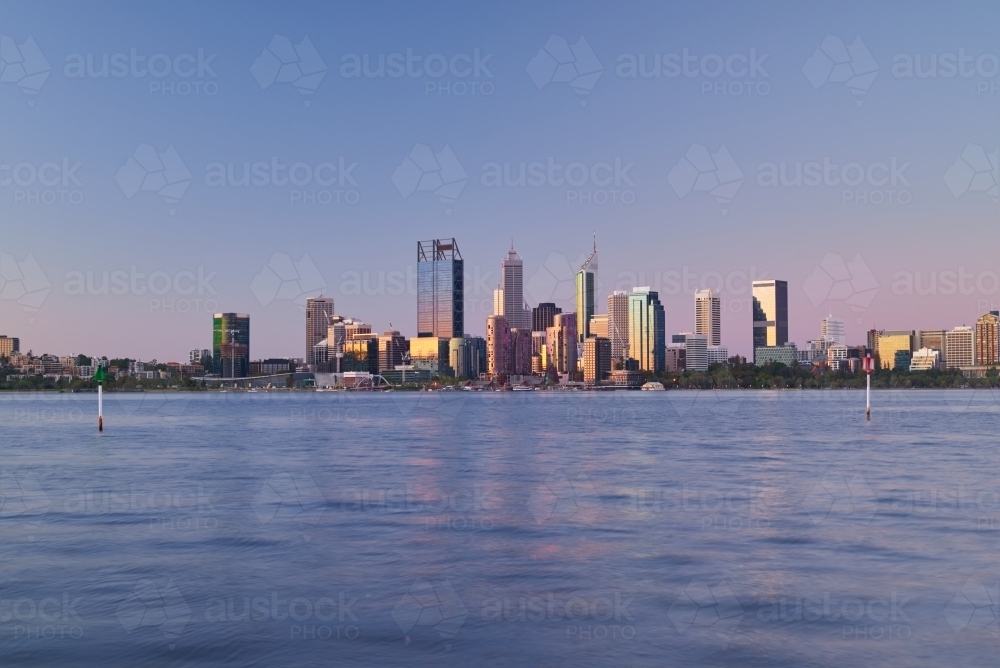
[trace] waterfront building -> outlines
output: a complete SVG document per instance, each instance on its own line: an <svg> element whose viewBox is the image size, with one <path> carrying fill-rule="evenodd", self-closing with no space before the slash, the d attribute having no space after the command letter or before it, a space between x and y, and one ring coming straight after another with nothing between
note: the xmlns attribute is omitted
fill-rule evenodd
<svg viewBox="0 0 1000 668"><path fill-rule="evenodd" d="M526 328L512 328L510 331L510 353L508 357L509 368L508 373L512 375L519 375L523 376L532 374L532 332Z"/></svg>
<svg viewBox="0 0 1000 668"><path fill-rule="evenodd" d="M224 378L240 378L249 376L250 314L235 313L214 313L213 318L213 365L214 373Z"/></svg>
<svg viewBox="0 0 1000 668"><path fill-rule="evenodd" d="M914 339L913 348L918 350L922 348L933 349L939 351L939 365L943 367L946 361L946 330L916 330L914 333Z"/></svg>
<svg viewBox="0 0 1000 668"><path fill-rule="evenodd" d="M695 291L695 333L707 336L707 346L721 346L721 316L720 299L717 291L709 289L704 289Z"/></svg>
<svg viewBox="0 0 1000 668"><path fill-rule="evenodd" d="M780 280L759 280L752 282L753 323L753 343L754 349L780 347L788 342L788 305L787 282Z"/></svg>
<svg viewBox="0 0 1000 668"><path fill-rule="evenodd" d="M960 326L946 332L946 364L948 368L957 368L973 366L975 362L975 337L973 328L966 326Z"/></svg>
<svg viewBox="0 0 1000 668"><path fill-rule="evenodd" d="M910 364L909 371L924 371L936 369L940 368L940 350L923 347L913 353Z"/></svg>
<svg viewBox="0 0 1000 668"><path fill-rule="evenodd" d="M911 352L913 349L913 342L914 332L905 330L880 330L877 335L876 344L876 351L879 357L882 368L888 369L895 368L895 358L896 352L901 351Z"/></svg>
<svg viewBox="0 0 1000 668"><path fill-rule="evenodd" d="M707 362L710 367L713 364L728 364L728 350L726 346L716 345L710 345L706 347L706 352Z"/></svg>
<svg viewBox="0 0 1000 668"><path fill-rule="evenodd" d="M640 370L658 373L665 370L665 312L658 298L658 293L647 286L635 288L629 295L629 354L631 358L636 359Z"/></svg>
<svg viewBox="0 0 1000 668"><path fill-rule="evenodd" d="M189 351L189 364L202 364L212 356L212 350L208 349L193 349ZM2 356L2 340L0 340L0 356Z"/></svg>
<svg viewBox="0 0 1000 668"><path fill-rule="evenodd" d="M975 327L975 364L983 366L996 365L1000 360L1000 311L991 311L978 318Z"/></svg>
<svg viewBox="0 0 1000 668"><path fill-rule="evenodd" d="M611 342L607 337L591 336L584 341L584 360L583 369L584 383L595 384L602 382L610 376L611 368Z"/></svg>
<svg viewBox="0 0 1000 668"><path fill-rule="evenodd" d="M511 330L505 317L500 315L492 315L487 318L486 327L486 344L487 372L494 378L506 374L510 364L509 360L511 345Z"/></svg>
<svg viewBox="0 0 1000 668"><path fill-rule="evenodd" d="M845 360L850 357L848 346L841 344L834 344L827 347L826 352L826 361L831 362Z"/></svg>
<svg viewBox="0 0 1000 668"><path fill-rule="evenodd" d="M576 293L576 307L579 342L583 342L590 334L589 329L591 317L595 314L595 297L597 286L598 256L596 245L596 234L595 236L593 250L576 275L575 289Z"/></svg>
<svg viewBox="0 0 1000 668"><path fill-rule="evenodd" d="M628 336L629 332L628 309L628 291L616 291L609 295L607 302L608 310L608 336L611 342L613 359L619 361L629 358L629 345Z"/></svg>
<svg viewBox="0 0 1000 668"><path fill-rule="evenodd" d="M305 359L307 364L311 365L317 363L314 357L314 349L319 342L328 337L328 328L331 318L334 314L334 298L321 296L306 298L306 338Z"/></svg>
<svg viewBox="0 0 1000 668"><path fill-rule="evenodd" d="M382 335L377 338L378 352L378 373L394 370L398 366L402 365L404 357L408 355L408 342L405 337L395 330L387 330Z"/></svg>
<svg viewBox="0 0 1000 668"><path fill-rule="evenodd" d="M547 368L554 368L558 374L573 374L577 368L578 340L576 313L561 313L554 316L553 326L546 331L546 360L548 364Z"/></svg>
<svg viewBox="0 0 1000 668"><path fill-rule="evenodd" d="M340 373L360 373L365 372L376 375L379 371L379 347L378 336L374 334L367 334L354 337L345 341L343 345L343 356L340 360Z"/></svg>
<svg viewBox="0 0 1000 668"><path fill-rule="evenodd" d="M670 343L665 349L665 370L672 373L683 373L686 369L686 351L683 344Z"/></svg>
<svg viewBox="0 0 1000 668"><path fill-rule="evenodd" d="M754 364L757 366L762 366L772 362L776 362L791 366L797 361L797 349L794 343L786 343L779 346L762 346L754 349Z"/></svg>
<svg viewBox="0 0 1000 668"><path fill-rule="evenodd" d="M423 337L411 339L409 348L410 358L410 364L417 369L425 369L431 372L432 376L439 375L453 375L453 371L450 365L450 343L451 339L442 337Z"/></svg>
<svg viewBox="0 0 1000 668"><path fill-rule="evenodd" d="M462 338L452 338L449 343L449 363L456 377L474 379L478 379L481 373L486 373L486 341L481 337L464 337Z"/></svg>
<svg viewBox="0 0 1000 668"><path fill-rule="evenodd" d="M910 350L898 350L894 353L893 370L898 371L908 371L911 365L912 353Z"/></svg>
<svg viewBox="0 0 1000 668"><path fill-rule="evenodd" d="M683 332L672 337L673 345L680 344L684 346L685 352L685 366L687 370L698 371L706 371L709 365L707 354L707 345L708 335L704 334L697 334L689 332Z"/></svg>
<svg viewBox="0 0 1000 668"><path fill-rule="evenodd" d="M417 242L417 338L430 337L456 338L464 336L464 263L455 238Z"/></svg>

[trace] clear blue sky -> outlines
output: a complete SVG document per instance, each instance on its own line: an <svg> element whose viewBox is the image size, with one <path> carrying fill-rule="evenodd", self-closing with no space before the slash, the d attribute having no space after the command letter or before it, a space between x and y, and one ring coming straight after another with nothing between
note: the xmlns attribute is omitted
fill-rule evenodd
<svg viewBox="0 0 1000 668"><path fill-rule="evenodd" d="M867 328L947 328L966 323L998 304L996 165L1000 93L995 32L1000 10L992 3L931 7L902 3L500 3L157 3L5 3L3 9L4 73L0 89L0 251L6 256L0 330L37 352L89 353L173 360L210 343L211 309L252 313L252 357L303 356L304 318L292 298L312 290L310 262L342 314L415 333L415 296L397 285L414 267L416 239L456 236L468 267L467 330L481 335L500 262L512 239L524 260L529 302L561 297L558 267L575 264L598 233L601 296L630 285L659 284L670 333L693 328L693 287L723 280L723 342L734 352L750 354L749 276L789 280L792 340L817 338L820 318L831 310L847 321L849 338L861 342ZM260 161L269 181L272 163L318 167L322 184L213 185L213 176ZM128 159L142 144L163 155L172 146L191 179L179 198L166 202L152 176ZM468 176L461 190L414 189L421 144L451 182ZM304 284L276 289L265 267L277 252L300 264ZM797 163L818 163L819 185L767 185L782 165L790 178ZM540 163L541 185L494 185L497 171L519 172L521 163ZM375 73L380 54L388 61L385 76L348 76L356 60ZM730 184L743 181L720 202L710 191L715 176ZM851 264L846 281L832 288L837 257ZM838 168L852 163L847 179L864 169L860 185L843 186ZM165 294L142 293L147 281L128 274L154 275ZM98 295L104 275L118 271L129 277ZM313 46L285 54L278 36ZM289 68L276 75L282 59L303 61L304 75ZM404 60L403 77L389 76L394 53ZM948 272L972 276L952 292ZM640 57L646 73L660 76L625 76ZM905 76L907 63L918 61L925 77ZM171 168L166 180L185 180L184 171ZM138 76L151 63L162 76Z"/></svg>

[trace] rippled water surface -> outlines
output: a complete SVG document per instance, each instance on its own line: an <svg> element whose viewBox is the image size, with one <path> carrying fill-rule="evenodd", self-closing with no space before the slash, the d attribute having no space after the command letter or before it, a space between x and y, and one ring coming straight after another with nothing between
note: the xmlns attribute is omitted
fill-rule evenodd
<svg viewBox="0 0 1000 668"><path fill-rule="evenodd" d="M991 391L875 392L873 421L865 423L863 392L141 394L105 396L105 433L97 434L95 395L0 395L0 665L11 666L629 665L818 666L866 665L985 666L998 663L1000 548L999 397Z"/></svg>

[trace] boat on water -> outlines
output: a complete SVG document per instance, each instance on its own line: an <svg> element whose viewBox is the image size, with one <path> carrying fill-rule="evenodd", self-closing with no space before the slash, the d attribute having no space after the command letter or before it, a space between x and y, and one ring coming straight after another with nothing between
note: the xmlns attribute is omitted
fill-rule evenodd
<svg viewBox="0 0 1000 668"><path fill-rule="evenodd" d="M655 381L651 381L647 382L641 386L641 390L648 391L666 391L662 383Z"/></svg>
<svg viewBox="0 0 1000 668"><path fill-rule="evenodd" d="M515 386L511 389L514 391L532 391L535 389L533 388L528 386L524 386L522 385L520 386Z"/></svg>

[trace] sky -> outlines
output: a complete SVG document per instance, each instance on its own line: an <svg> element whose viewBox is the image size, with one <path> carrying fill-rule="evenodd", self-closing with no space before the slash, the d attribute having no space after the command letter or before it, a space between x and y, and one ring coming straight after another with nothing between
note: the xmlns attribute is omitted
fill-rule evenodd
<svg viewBox="0 0 1000 668"><path fill-rule="evenodd" d="M1000 91L995 3L914 7L912 3L403 3L5 3L0 24L0 333L19 337L24 351L182 361L191 348L210 348L213 311L251 313L251 358L304 356L304 298L321 292L335 298L336 312L412 336L416 332L416 240L455 237L466 264L466 331L482 336L502 258L512 243L523 259L528 304L553 300L572 311L572 275L598 239L600 313L611 291L650 284L665 305L667 334L694 329L694 290L720 288L723 342L732 354L751 354L750 280L775 277L789 283L790 338L801 345L819 336L820 320L830 312L845 320L849 342L864 342L867 329L949 329L1000 307L997 198Z"/></svg>

